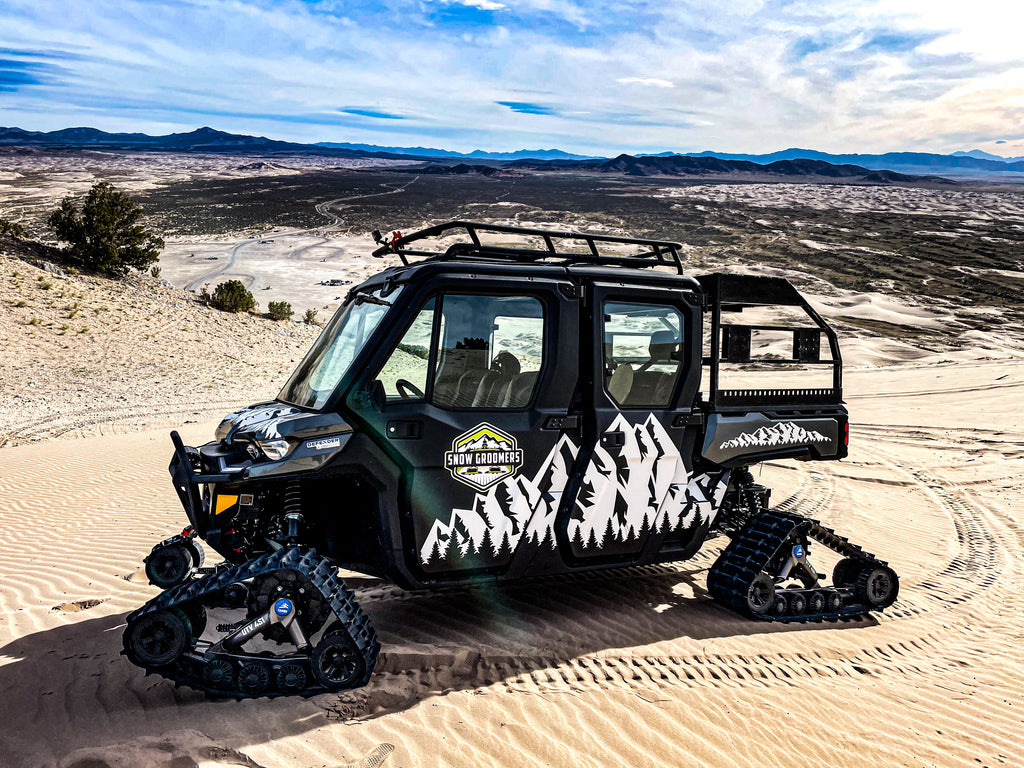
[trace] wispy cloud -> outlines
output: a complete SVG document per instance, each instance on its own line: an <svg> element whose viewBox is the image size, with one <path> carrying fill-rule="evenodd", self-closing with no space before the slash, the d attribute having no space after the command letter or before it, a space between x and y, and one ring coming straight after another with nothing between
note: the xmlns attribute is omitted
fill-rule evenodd
<svg viewBox="0 0 1024 768"><path fill-rule="evenodd" d="M758 151L800 145L846 151L902 149L953 150L974 142L1019 141L1024 105L1024 58L1019 43L1024 7L994 0L974 0L970 8L927 0L790 0L786 2L698 0L652 3L641 0L289 0L116 0L92 4L88 14L70 13L60 0L6 0L0 9L0 123L44 130L85 123L112 130L187 130L203 124L301 141L335 140L383 144L435 142L457 149L553 146L589 153L706 149Z"/></svg>
<svg viewBox="0 0 1024 768"><path fill-rule="evenodd" d="M673 88L676 86L672 81L658 78L642 77L625 77L623 78L618 78L617 82L623 84L633 84L664 88Z"/></svg>

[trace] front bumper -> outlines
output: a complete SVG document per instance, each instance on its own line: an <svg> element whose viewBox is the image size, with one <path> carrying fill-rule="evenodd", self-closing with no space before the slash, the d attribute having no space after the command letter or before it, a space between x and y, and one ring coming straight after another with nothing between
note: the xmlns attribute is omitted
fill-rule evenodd
<svg viewBox="0 0 1024 768"><path fill-rule="evenodd" d="M210 511L203 502L200 486L241 481L245 467L227 468L219 473L205 473L196 471L196 467L199 463L199 453L195 448L185 447L177 431L171 431L171 437L175 452L169 466L173 484L190 523L194 526L200 537L205 537L210 527Z"/></svg>

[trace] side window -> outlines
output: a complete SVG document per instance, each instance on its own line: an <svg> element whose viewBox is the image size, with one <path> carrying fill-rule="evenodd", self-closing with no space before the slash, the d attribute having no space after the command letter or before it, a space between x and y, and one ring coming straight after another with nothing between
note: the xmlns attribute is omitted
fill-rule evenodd
<svg viewBox="0 0 1024 768"><path fill-rule="evenodd" d="M604 383L608 394L617 405L627 407L665 407L670 404L680 376L682 362L680 358L683 335L683 318L677 309L668 305L626 302L606 302L604 308Z"/></svg>
<svg viewBox="0 0 1024 768"><path fill-rule="evenodd" d="M478 296L450 295L444 297L442 305L443 329L439 336L438 365L433 388L433 402L442 407L492 409L525 407L531 399L541 371L544 336L543 306L537 299L519 296Z"/></svg>
<svg viewBox="0 0 1024 768"><path fill-rule="evenodd" d="M431 299L420 311L410 327L389 357L377 377L382 382L388 401L403 399L424 399L427 388L428 374L435 308L435 300Z"/></svg>

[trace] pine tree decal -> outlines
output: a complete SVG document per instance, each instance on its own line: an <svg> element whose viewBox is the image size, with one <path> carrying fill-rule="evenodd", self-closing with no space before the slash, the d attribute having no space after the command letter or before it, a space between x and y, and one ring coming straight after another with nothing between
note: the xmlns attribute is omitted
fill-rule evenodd
<svg viewBox="0 0 1024 768"><path fill-rule="evenodd" d="M491 536L490 528L485 528L483 536L480 542L478 552L482 559L486 561L493 561L495 554L493 540Z"/></svg>
<svg viewBox="0 0 1024 768"><path fill-rule="evenodd" d="M425 564L426 570L433 570L439 568L443 563L440 547L440 540L436 538L430 555Z"/></svg>
<svg viewBox="0 0 1024 768"><path fill-rule="evenodd" d="M445 560L447 565L451 568L455 568L460 567L463 556L457 540L457 536L453 531L449 538L445 554Z"/></svg>
<svg viewBox="0 0 1024 768"><path fill-rule="evenodd" d="M602 546L606 547L614 543L616 536L613 524L611 518L609 518L607 524L602 540Z"/></svg>
<svg viewBox="0 0 1024 768"><path fill-rule="evenodd" d="M594 529L591 529L590 535L587 541L586 548L588 550L593 550L599 548Z"/></svg>
<svg viewBox="0 0 1024 768"><path fill-rule="evenodd" d="M510 557L511 559L512 551L507 531L503 534L501 543L497 555L497 562L502 563L506 562Z"/></svg>
<svg viewBox="0 0 1024 768"><path fill-rule="evenodd" d="M540 544L540 549L545 549L545 548L553 550L556 549L557 544L553 535L553 532L551 528L546 528L545 535Z"/></svg>
<svg viewBox="0 0 1024 768"><path fill-rule="evenodd" d="M583 551L582 527L581 525L577 525L571 540L571 547L573 551L578 552Z"/></svg>

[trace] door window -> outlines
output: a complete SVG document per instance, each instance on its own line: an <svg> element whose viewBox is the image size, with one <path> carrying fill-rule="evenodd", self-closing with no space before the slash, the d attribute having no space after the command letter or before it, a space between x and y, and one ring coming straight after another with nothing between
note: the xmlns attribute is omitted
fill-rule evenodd
<svg viewBox="0 0 1024 768"><path fill-rule="evenodd" d="M387 359L376 378L382 383L388 401L426 400L445 408L487 409L522 408L529 404L539 378L543 358L544 330L543 306L539 300L530 297L449 295L427 302ZM440 314L434 310L438 301L441 306ZM439 325L435 333L435 317L439 317Z"/></svg>
<svg viewBox="0 0 1024 768"><path fill-rule="evenodd" d="M603 332L604 346L603 356L605 389L617 405L627 407L666 407L670 405L681 373L681 350L683 319L679 311L673 306L655 304L617 301L604 304Z"/></svg>
<svg viewBox="0 0 1024 768"><path fill-rule="evenodd" d="M387 360L377 378L382 382L388 402L403 399L423 400L426 395L435 310L435 300L431 299L420 311L410 327Z"/></svg>
<svg viewBox="0 0 1024 768"><path fill-rule="evenodd" d="M544 337L543 305L535 298L516 296L480 296L450 295L443 298L442 309L445 330L439 336L438 362L433 391L433 402L441 407L493 409L525 407L530 401L541 371Z"/></svg>

